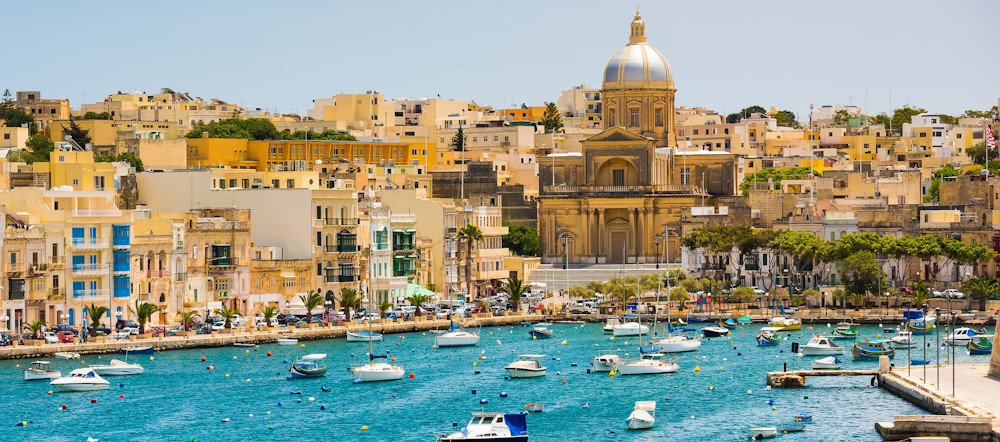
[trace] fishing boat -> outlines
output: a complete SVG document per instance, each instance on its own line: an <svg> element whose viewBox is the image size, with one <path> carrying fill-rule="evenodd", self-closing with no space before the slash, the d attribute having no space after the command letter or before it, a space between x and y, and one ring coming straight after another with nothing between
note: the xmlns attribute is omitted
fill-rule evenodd
<svg viewBox="0 0 1000 442"><path fill-rule="evenodd" d="M384 338L382 334L372 332L368 330L362 330L364 331L351 332L347 332L346 337L347 342L360 342L379 341L383 341Z"/></svg>
<svg viewBox="0 0 1000 442"><path fill-rule="evenodd" d="M752 324L753 320L749 317L747 316L743 316L738 319L736 323L744 325Z"/></svg>
<svg viewBox="0 0 1000 442"><path fill-rule="evenodd" d="M707 322L707 320L703 318L698 317L694 317L688 316L686 319L688 323L700 323Z"/></svg>
<svg viewBox="0 0 1000 442"><path fill-rule="evenodd" d="M894 357L895 351L891 346L886 343L890 341L867 341L854 344L852 348L852 355L854 360L878 360L880 356L888 356L890 359Z"/></svg>
<svg viewBox="0 0 1000 442"><path fill-rule="evenodd" d="M832 332L832 339L856 339L858 335L858 331L852 327L854 325L846 324L839 324Z"/></svg>
<svg viewBox="0 0 1000 442"><path fill-rule="evenodd" d="M611 372L615 367L621 363L621 357L614 352L606 352L596 356L592 361L592 372Z"/></svg>
<svg viewBox="0 0 1000 442"><path fill-rule="evenodd" d="M799 423L794 423L790 424L781 424L780 429L782 433L801 432L805 430L805 424Z"/></svg>
<svg viewBox="0 0 1000 442"><path fill-rule="evenodd" d="M480 412L472 414L472 418L468 424L459 431L438 435L437 440L447 442L469 442L473 441L492 442L528 442L528 435L526 421L526 414L522 413L510 414L495 412Z"/></svg>
<svg viewBox="0 0 1000 442"><path fill-rule="evenodd" d="M519 355L518 359L506 366L505 369L511 378L519 378L540 377L546 375L546 367L542 366L539 360L546 355L530 354L524 355Z"/></svg>
<svg viewBox="0 0 1000 442"><path fill-rule="evenodd" d="M815 335L817 336L811 338L809 342L800 349L802 353L807 356L809 356L843 354L843 347L838 346L829 339L819 334Z"/></svg>
<svg viewBox="0 0 1000 442"><path fill-rule="evenodd" d="M813 416L810 414L808 414L801 413L796 415L793 418L794 422L812 422Z"/></svg>
<svg viewBox="0 0 1000 442"><path fill-rule="evenodd" d="M964 346L976 339L978 335L976 331L967 327L959 327L943 338L943 341L951 345L960 345Z"/></svg>
<svg viewBox="0 0 1000 442"><path fill-rule="evenodd" d="M759 346L774 346L780 344L780 337L779 337L773 333L764 331L757 334L756 339Z"/></svg>
<svg viewBox="0 0 1000 442"><path fill-rule="evenodd" d="M26 381L50 379L57 379L62 376L60 371L52 370L49 368L51 364L47 361L33 361L28 368L24 370L24 380Z"/></svg>
<svg viewBox="0 0 1000 442"><path fill-rule="evenodd" d="M460 329L460 325L451 323L447 332L435 336L435 345L440 348L443 347L451 347L474 346L478 344L480 340L480 335L476 333L473 333Z"/></svg>
<svg viewBox="0 0 1000 442"><path fill-rule="evenodd" d="M49 383L58 390L65 392L75 392L104 390L108 389L110 386L109 382L101 377L90 368L81 368L71 371L68 376L53 380Z"/></svg>
<svg viewBox="0 0 1000 442"><path fill-rule="evenodd" d="M529 330L529 334L536 339L546 339L554 337L554 332L550 329L546 327L536 325Z"/></svg>
<svg viewBox="0 0 1000 442"><path fill-rule="evenodd" d="M936 326L932 323L924 321L918 321L914 322L905 322L905 329L915 335L923 335L932 333L935 327Z"/></svg>
<svg viewBox="0 0 1000 442"><path fill-rule="evenodd" d="M532 413L536 413L543 412L544 410L544 404L538 403L529 403L524 406L527 412Z"/></svg>
<svg viewBox="0 0 1000 442"><path fill-rule="evenodd" d="M623 375L665 374L673 373L679 370L679 365L673 360L664 360L664 355L661 353L647 353L641 355L640 359L618 365L615 370L618 374Z"/></svg>
<svg viewBox="0 0 1000 442"><path fill-rule="evenodd" d="M145 369L140 365L136 363L130 363L116 359L112 359L109 364L90 365L89 368L99 375L106 376L117 376L143 374Z"/></svg>
<svg viewBox="0 0 1000 442"><path fill-rule="evenodd" d="M687 323L683 318L679 318L672 321L670 321L670 325L677 327L682 327L688 324ZM668 311L668 316L669 314L669 309Z"/></svg>
<svg viewBox="0 0 1000 442"><path fill-rule="evenodd" d="M233 345L234 347L243 348L254 348L259 347L255 344L251 343L234 343Z"/></svg>
<svg viewBox="0 0 1000 442"><path fill-rule="evenodd" d="M801 321L798 319L776 316L769 319L768 326L763 329L773 329L773 331L783 332L790 331L796 331L801 329Z"/></svg>
<svg viewBox="0 0 1000 442"><path fill-rule="evenodd" d="M626 419L626 425L628 430L633 430L648 429L654 427L656 405L656 401L636 401L633 410Z"/></svg>
<svg viewBox="0 0 1000 442"><path fill-rule="evenodd" d="M918 347L919 343L915 340L911 331L907 330L900 330L897 334L890 339L894 348L911 348Z"/></svg>
<svg viewBox="0 0 1000 442"><path fill-rule="evenodd" d="M296 345L298 342L298 340L294 338L281 338L276 341L280 345Z"/></svg>
<svg viewBox="0 0 1000 442"><path fill-rule="evenodd" d="M923 323L930 324L934 324L937 318L931 315L927 315L921 310L903 310L903 316L904 322L909 323L913 323L918 324Z"/></svg>
<svg viewBox="0 0 1000 442"><path fill-rule="evenodd" d="M738 324L737 323L736 321L731 318L727 318L724 322L720 322L719 325L731 330L736 328Z"/></svg>
<svg viewBox="0 0 1000 442"><path fill-rule="evenodd" d="M970 341L967 345L968 350L970 355L991 354L992 350L992 344L988 338L982 337L978 342L974 341Z"/></svg>
<svg viewBox="0 0 1000 442"><path fill-rule="evenodd" d="M838 358L834 356L830 356L824 358L818 359L812 362L812 368L817 370L822 369L839 369L843 366L843 362Z"/></svg>
<svg viewBox="0 0 1000 442"><path fill-rule="evenodd" d="M78 359L80 358L80 354L75 352L57 352L53 355L58 359L69 360Z"/></svg>
<svg viewBox="0 0 1000 442"><path fill-rule="evenodd" d="M121 349L121 353L128 355L129 354L153 354L155 349L151 346L138 346L134 345Z"/></svg>
<svg viewBox="0 0 1000 442"><path fill-rule="evenodd" d="M917 359L912 359L911 362L912 365L927 365L931 363L933 361L929 360Z"/></svg>
<svg viewBox="0 0 1000 442"><path fill-rule="evenodd" d="M326 358L327 354L309 354L302 357L291 365L289 372L289 379L304 378L312 378L326 376L327 366L322 360Z"/></svg>
<svg viewBox="0 0 1000 442"><path fill-rule="evenodd" d="M722 337L727 335L731 332L727 328L715 325L710 325L702 328L701 331L705 337Z"/></svg>
<svg viewBox="0 0 1000 442"><path fill-rule="evenodd" d="M752 440L760 440L768 438L774 438L777 433L777 427L757 427L755 428L749 428L748 431Z"/></svg>

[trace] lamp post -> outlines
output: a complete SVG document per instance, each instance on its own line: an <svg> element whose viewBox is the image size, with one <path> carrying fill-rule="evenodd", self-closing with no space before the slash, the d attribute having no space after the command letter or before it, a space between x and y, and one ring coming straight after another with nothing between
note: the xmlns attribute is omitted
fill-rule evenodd
<svg viewBox="0 0 1000 442"><path fill-rule="evenodd" d="M950 345L951 349L951 354L950 361L952 369L952 398L955 398L955 357L956 347L953 335L953 340ZM949 328L954 335L954 321L955 311L951 311L949 319Z"/></svg>
<svg viewBox="0 0 1000 442"><path fill-rule="evenodd" d="M559 240L563 247L564 253L563 266L563 270L567 270L568 266L568 246L569 236L565 234L561 235Z"/></svg>
<svg viewBox="0 0 1000 442"><path fill-rule="evenodd" d="M656 267L657 271L660 267L660 257L659 246L664 237L658 233L654 235L653 240L655 246L656 254Z"/></svg>
<svg viewBox="0 0 1000 442"><path fill-rule="evenodd" d="M935 323L934 329L935 327L936 340L935 338L936 352L936 360L938 363L936 367L936 386L939 391L940 389L940 330ZM940 319L940 308L935 308L935 320ZM924 322L926 325L926 318Z"/></svg>

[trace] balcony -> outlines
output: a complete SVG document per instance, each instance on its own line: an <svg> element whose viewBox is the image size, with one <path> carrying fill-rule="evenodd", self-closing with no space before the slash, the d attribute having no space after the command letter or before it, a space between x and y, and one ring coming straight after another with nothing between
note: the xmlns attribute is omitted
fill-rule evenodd
<svg viewBox="0 0 1000 442"><path fill-rule="evenodd" d="M325 218L325 224L332 226L356 226L360 224L360 218Z"/></svg>
<svg viewBox="0 0 1000 442"><path fill-rule="evenodd" d="M324 281L327 283L336 283L353 282L358 281L358 275L325 275Z"/></svg>
<svg viewBox="0 0 1000 442"><path fill-rule="evenodd" d="M72 273L74 276L81 275L102 275L107 274L110 268L108 264L95 263L93 264L73 264L72 269Z"/></svg>
<svg viewBox="0 0 1000 442"><path fill-rule="evenodd" d="M107 238L72 238L70 245L71 248L81 250L92 250L105 249L109 247L109 242Z"/></svg>
<svg viewBox="0 0 1000 442"><path fill-rule="evenodd" d="M643 186L584 186L570 185L542 186L543 194L548 194L552 195L561 194L608 194L615 195L620 194L624 195L645 194L694 194L699 195L704 194L704 190L699 187L690 184L686 185L665 185Z"/></svg>
<svg viewBox="0 0 1000 442"><path fill-rule="evenodd" d="M48 291L48 299L52 301L57 301L65 299L65 293L62 289L58 288L50 288Z"/></svg>
<svg viewBox="0 0 1000 442"><path fill-rule="evenodd" d="M171 270L151 270L153 269L147 271L147 278L171 278Z"/></svg>
<svg viewBox="0 0 1000 442"><path fill-rule="evenodd" d="M412 252L415 248L413 243L406 242L408 243L397 243L393 244L393 252Z"/></svg>
<svg viewBox="0 0 1000 442"><path fill-rule="evenodd" d="M336 247L336 251L340 253L355 253L359 251L357 244L343 243L338 243Z"/></svg>
<svg viewBox="0 0 1000 442"><path fill-rule="evenodd" d="M83 290L73 291L73 298L78 299L99 299L106 299L109 293L108 289L96 289L94 290Z"/></svg>
<svg viewBox="0 0 1000 442"><path fill-rule="evenodd" d="M73 217L117 217L122 216L123 212L117 209L76 209L71 212Z"/></svg>
<svg viewBox="0 0 1000 442"><path fill-rule="evenodd" d="M65 267L65 258L58 256L52 256L49 260L49 266L53 269L60 269Z"/></svg>
<svg viewBox="0 0 1000 442"><path fill-rule="evenodd" d="M759 265L756 263L749 263L749 262L745 264L745 270L752 271L759 271Z"/></svg>
<svg viewBox="0 0 1000 442"><path fill-rule="evenodd" d="M20 273L25 271L25 262L17 262L15 263L8 263L6 267L6 273Z"/></svg>
<svg viewBox="0 0 1000 442"><path fill-rule="evenodd" d="M230 270L234 268L239 265L239 261L238 257L213 257L208 260L206 267L211 271L217 271Z"/></svg>

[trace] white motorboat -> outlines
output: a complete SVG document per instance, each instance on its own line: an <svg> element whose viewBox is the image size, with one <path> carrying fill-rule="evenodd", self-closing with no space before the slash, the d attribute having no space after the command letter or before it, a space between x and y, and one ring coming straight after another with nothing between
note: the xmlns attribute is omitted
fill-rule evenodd
<svg viewBox="0 0 1000 442"><path fill-rule="evenodd" d="M964 346L981 336L973 329L966 327L955 328L955 330L944 337L944 341L951 345Z"/></svg>
<svg viewBox="0 0 1000 442"><path fill-rule="evenodd" d="M346 338L348 342L360 342L379 341L383 341L384 337L380 334L365 330L364 331L352 332L347 332Z"/></svg>
<svg viewBox="0 0 1000 442"><path fill-rule="evenodd" d="M621 363L621 357L617 354L609 352L607 353L600 354L593 359L592 364L592 372L610 372Z"/></svg>
<svg viewBox="0 0 1000 442"><path fill-rule="evenodd" d="M812 369L840 369L844 363L835 356L830 356L824 358L818 359L812 362Z"/></svg>
<svg viewBox="0 0 1000 442"><path fill-rule="evenodd" d="M641 355L643 356L638 360L618 365L615 370L617 374L626 375L661 374L673 373L679 370L679 366L676 362L663 359L663 353L649 353Z"/></svg>
<svg viewBox="0 0 1000 442"><path fill-rule="evenodd" d="M613 326L612 333L614 337L627 336L637 336L644 335L649 333L649 327L636 322L625 322Z"/></svg>
<svg viewBox="0 0 1000 442"><path fill-rule="evenodd" d="M58 359L69 360L75 359L79 359L80 358L80 354L75 352L57 352L53 355Z"/></svg>
<svg viewBox="0 0 1000 442"><path fill-rule="evenodd" d="M506 366L505 369L511 378L521 378L540 377L546 375L546 367L542 366L539 360L546 355L530 354L526 354L518 356L518 359Z"/></svg>
<svg viewBox="0 0 1000 442"><path fill-rule="evenodd" d="M437 437L437 441L453 442L464 441L469 442L473 441L494 442L528 442L528 435L526 426L526 415L522 413L510 414L495 412L480 412L473 414L469 423L459 431L446 434L442 434Z"/></svg>
<svg viewBox="0 0 1000 442"><path fill-rule="evenodd" d="M298 340L294 338L282 338L277 340L278 345L296 345L298 342Z"/></svg>
<svg viewBox="0 0 1000 442"><path fill-rule="evenodd" d="M648 429L654 426L656 403L655 401L636 401L633 410L626 420L627 429L631 430Z"/></svg>
<svg viewBox="0 0 1000 442"><path fill-rule="evenodd" d="M96 373L91 368L82 368L71 371L67 376L50 381L50 384L58 390L66 392L75 392L104 390L108 389L110 385L108 381L104 379Z"/></svg>
<svg viewBox="0 0 1000 442"><path fill-rule="evenodd" d="M619 318L615 317L608 317L606 322L602 329L604 334L612 334L616 325L620 324Z"/></svg>
<svg viewBox="0 0 1000 442"><path fill-rule="evenodd" d="M24 381L51 379L57 379L61 377L61 372L49 369L50 363L47 361L35 361L30 364L30 367L24 370Z"/></svg>
<svg viewBox="0 0 1000 442"><path fill-rule="evenodd" d="M767 438L774 438L777 433L777 427L758 427L756 428L749 428L748 431L752 440L759 440Z"/></svg>
<svg viewBox="0 0 1000 442"><path fill-rule="evenodd" d="M701 331L705 337L722 337L726 336L730 334L730 330L722 326L714 325L710 325L708 326L702 327Z"/></svg>
<svg viewBox="0 0 1000 442"><path fill-rule="evenodd" d="M832 340L821 335L817 335L811 338L809 342L800 349L802 353L807 356L828 355L843 354L844 348L834 344Z"/></svg>
<svg viewBox="0 0 1000 442"><path fill-rule="evenodd" d="M660 339L655 339L651 341L650 348L654 351L662 353L672 353L694 351L701 347L701 339L697 338L693 338L681 335L669 336Z"/></svg>
<svg viewBox="0 0 1000 442"><path fill-rule="evenodd" d="M477 345L480 340L479 334L469 332L462 330L453 330L440 335L435 336L435 343L437 347L450 347L473 346Z"/></svg>
<svg viewBox="0 0 1000 442"><path fill-rule="evenodd" d="M89 368L99 375L106 376L131 375L144 373L144 368L140 365L136 363L129 363L116 359L112 359L109 364L101 365L90 365Z"/></svg>
<svg viewBox="0 0 1000 442"><path fill-rule="evenodd" d="M375 382L399 380L404 376L405 372L402 366L391 364L384 362L374 362L373 358L368 364L352 367L351 371L354 379L363 382ZM380 356L383 358L386 356Z"/></svg>
<svg viewBox="0 0 1000 442"><path fill-rule="evenodd" d="M897 333L897 335L891 338L892 344L894 348L914 348L919 346L918 341L914 339L912 332L908 330L902 330Z"/></svg>

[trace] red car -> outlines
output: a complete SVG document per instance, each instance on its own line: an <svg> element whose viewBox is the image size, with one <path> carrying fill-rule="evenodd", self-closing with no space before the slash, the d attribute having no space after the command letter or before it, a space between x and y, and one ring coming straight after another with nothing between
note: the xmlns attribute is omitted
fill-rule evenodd
<svg viewBox="0 0 1000 442"><path fill-rule="evenodd" d="M60 342L65 343L72 343L76 335L70 331L60 331L56 333L56 335Z"/></svg>

